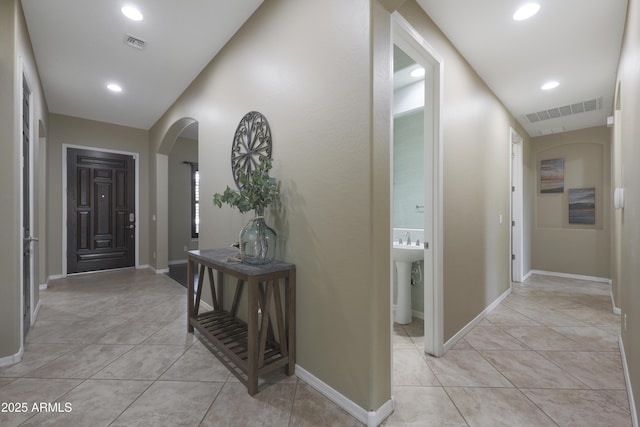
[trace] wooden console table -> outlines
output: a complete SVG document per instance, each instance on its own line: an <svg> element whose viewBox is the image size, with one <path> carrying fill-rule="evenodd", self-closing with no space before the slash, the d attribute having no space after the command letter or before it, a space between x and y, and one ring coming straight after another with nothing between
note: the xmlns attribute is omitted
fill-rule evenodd
<svg viewBox="0 0 640 427"><path fill-rule="evenodd" d="M213 352L223 364L229 368L247 388L250 395L256 394L258 390L258 377L284 366L288 375L293 375L295 366L295 277L296 269L294 264L277 261L263 265L252 265L227 261L228 257L237 255L237 251L229 249L212 249L188 251L188 269L187 330L192 333L196 329L222 353ZM224 310L224 273L237 279L233 302L229 310ZM200 313L200 303L206 268L212 296L213 311ZM246 282L248 289L247 322L237 318L239 302ZM284 283L284 308L281 299L280 286L281 278ZM199 264L198 285L195 291L195 275ZM276 323L271 320L270 313L275 313ZM213 269L218 273L214 282Z"/></svg>

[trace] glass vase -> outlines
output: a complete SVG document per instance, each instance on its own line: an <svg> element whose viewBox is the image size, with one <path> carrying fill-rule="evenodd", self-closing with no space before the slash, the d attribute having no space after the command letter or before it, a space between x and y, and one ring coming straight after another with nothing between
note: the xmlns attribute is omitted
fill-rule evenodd
<svg viewBox="0 0 640 427"><path fill-rule="evenodd" d="M263 211L257 209L254 216L240 232L240 250L241 258L243 263L256 265L269 263L274 260L276 250L277 236L276 232L266 224L264 220Z"/></svg>

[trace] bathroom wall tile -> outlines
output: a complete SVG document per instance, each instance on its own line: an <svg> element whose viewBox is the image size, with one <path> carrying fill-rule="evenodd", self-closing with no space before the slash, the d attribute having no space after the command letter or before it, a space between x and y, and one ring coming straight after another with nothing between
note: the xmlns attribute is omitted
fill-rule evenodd
<svg viewBox="0 0 640 427"><path fill-rule="evenodd" d="M554 420L558 425L579 427L584 426L596 427L600 426L605 427L623 427L632 425L628 405L624 405L626 391L619 391L617 395L613 395L609 392L603 392L596 390L560 390L538 389L532 390L524 389L523 391L531 400Z"/></svg>
<svg viewBox="0 0 640 427"><path fill-rule="evenodd" d="M470 427L485 426L489 427L500 426L525 426L529 427L540 426L547 426L552 427L557 425L550 418L517 389L493 388L468 388L446 387L445 390L462 414Z"/></svg>

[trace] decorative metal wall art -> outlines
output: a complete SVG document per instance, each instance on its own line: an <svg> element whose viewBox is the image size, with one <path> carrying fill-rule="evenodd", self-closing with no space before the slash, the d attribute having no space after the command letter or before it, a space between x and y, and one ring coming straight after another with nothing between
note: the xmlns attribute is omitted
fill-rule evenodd
<svg viewBox="0 0 640 427"><path fill-rule="evenodd" d="M239 190L243 186L239 181L240 172L250 175L252 171L260 162L260 157L271 158L272 144L270 128L267 119L260 113L255 111L251 111L242 118L235 132L232 148L231 157L231 164L234 180Z"/></svg>

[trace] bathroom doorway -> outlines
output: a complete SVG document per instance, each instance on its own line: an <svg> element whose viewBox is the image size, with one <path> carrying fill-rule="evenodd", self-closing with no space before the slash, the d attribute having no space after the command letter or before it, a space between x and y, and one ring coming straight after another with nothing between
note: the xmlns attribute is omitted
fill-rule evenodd
<svg viewBox="0 0 640 427"><path fill-rule="evenodd" d="M392 17L393 69L393 84L394 88L393 107L394 139L407 139L393 148L391 158L392 181L391 189L392 211L391 250L392 276L390 281L392 302L401 290L401 273L407 275L405 266L398 260L409 259L410 266L409 280L416 285L405 284L414 295L409 317L411 324L423 327L423 347L425 352L439 357L443 352L442 244L442 141L440 119L440 104L442 97L442 80L443 60L433 49L410 25L400 14L394 13ZM417 260L398 249L415 251L416 247L421 247L422 261ZM406 304L407 294L395 303L395 312L401 311L400 303ZM421 337L416 337L414 343L421 343ZM416 288L422 281L422 289ZM393 332L394 319L391 319Z"/></svg>

